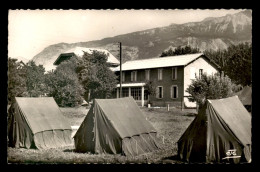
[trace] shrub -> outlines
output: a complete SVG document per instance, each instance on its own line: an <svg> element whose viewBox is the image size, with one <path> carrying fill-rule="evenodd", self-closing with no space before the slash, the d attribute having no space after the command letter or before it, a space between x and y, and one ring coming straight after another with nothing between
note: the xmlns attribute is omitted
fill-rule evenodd
<svg viewBox="0 0 260 172"><path fill-rule="evenodd" d="M240 89L241 89L241 86L239 85L234 84L228 76L222 76L218 74L207 76L209 75L203 74L200 79L196 77L196 79L192 81L192 82L186 90L193 97L188 98L189 100L193 102L197 102L199 106L202 106L205 102L206 99L217 99L226 98L231 96Z"/></svg>

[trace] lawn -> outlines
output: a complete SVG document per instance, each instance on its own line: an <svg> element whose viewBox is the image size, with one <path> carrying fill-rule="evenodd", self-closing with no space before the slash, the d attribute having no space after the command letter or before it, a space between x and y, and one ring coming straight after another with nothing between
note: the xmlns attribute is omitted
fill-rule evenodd
<svg viewBox="0 0 260 172"><path fill-rule="evenodd" d="M196 111L192 109L186 109L182 111L180 109L172 108L168 112L166 108L151 108L143 107L145 108L140 108L146 117L158 132L158 137L160 140L161 149L144 155L140 155L135 157L118 155L102 155L86 153L78 153L74 152L74 145L69 146L65 147L52 149L42 150L32 149L14 148L8 147L7 151L8 155L8 163L34 163L69 164L73 164L100 163L105 164L109 163L113 164L122 163L156 163L154 164L163 163L182 163L174 158L177 154L177 142L180 137L192 121L194 119ZM61 108L61 110L72 126L79 126L84 119L88 111L85 107L81 107L77 108ZM74 130L73 134L76 132Z"/></svg>

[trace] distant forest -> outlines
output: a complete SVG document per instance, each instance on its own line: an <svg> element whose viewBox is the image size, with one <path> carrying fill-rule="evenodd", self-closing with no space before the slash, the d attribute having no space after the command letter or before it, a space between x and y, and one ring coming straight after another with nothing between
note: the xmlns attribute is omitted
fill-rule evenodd
<svg viewBox="0 0 260 172"><path fill-rule="evenodd" d="M242 86L251 85L252 79L252 44L246 43L241 43L241 44L229 46L226 50L216 50L218 51L211 50L207 50L203 52L206 56L213 60L214 62L220 66L220 70L224 72L225 75L229 76L229 77L233 82L237 84L241 84ZM182 47L180 46L175 49L170 49L166 51L162 52L161 57L178 55L189 54L200 53L201 51L197 48L193 48L189 46Z"/></svg>

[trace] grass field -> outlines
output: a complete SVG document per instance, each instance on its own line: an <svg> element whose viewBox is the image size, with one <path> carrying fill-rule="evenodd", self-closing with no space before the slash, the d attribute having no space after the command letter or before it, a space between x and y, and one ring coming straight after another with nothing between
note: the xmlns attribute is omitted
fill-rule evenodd
<svg viewBox="0 0 260 172"><path fill-rule="evenodd" d="M174 158L177 154L177 142L180 137L192 121L194 119L196 111L192 109L193 110L186 110L182 111L179 109L172 108L168 112L166 108L147 108L145 107L140 109L143 112L147 119L154 126L158 133L158 137L160 140L161 149L144 155L140 155L135 157L118 155L103 155L84 153L78 153L74 152L74 145L68 146L67 147L44 150L31 149L15 148L8 147L7 154L8 152L8 163L34 163L69 164L79 164L92 163L105 164L109 163L113 164L122 163L156 163L154 164L163 163L182 163ZM61 108L61 110L72 126L79 126L84 119L88 111L89 110L85 108L82 107L78 108Z"/></svg>

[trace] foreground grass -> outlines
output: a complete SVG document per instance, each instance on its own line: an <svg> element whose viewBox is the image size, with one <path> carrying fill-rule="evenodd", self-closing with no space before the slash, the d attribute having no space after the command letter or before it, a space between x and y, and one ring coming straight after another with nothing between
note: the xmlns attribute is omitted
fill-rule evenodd
<svg viewBox="0 0 260 172"><path fill-rule="evenodd" d="M194 118L195 116L195 111L188 111L186 110L182 111L179 109L172 109L168 111L164 108L157 109L153 109L143 108L142 110L146 116L148 121L154 126L158 133L158 137L165 140L165 143L167 146L166 142L172 144L168 146L171 146L177 142L183 133L187 128Z"/></svg>
<svg viewBox="0 0 260 172"><path fill-rule="evenodd" d="M109 163L114 164L121 163L155 163L153 164L162 163L183 163L173 158L177 155L177 142L180 137L195 117L191 112L186 110L182 111L179 109L171 109L167 112L166 108L155 109L141 108L148 121L151 123L158 132L158 136L161 148L161 149L147 154L141 155L135 157L118 155L107 155L103 154L101 155L86 153L78 153L74 152L75 149L73 145L67 147L43 150L31 149L16 148L12 148L8 147L8 163L40 163L63 164L82 164L91 163L105 164ZM71 125L80 125L82 121L83 121L88 110L85 108L60 108L66 118L70 121Z"/></svg>

